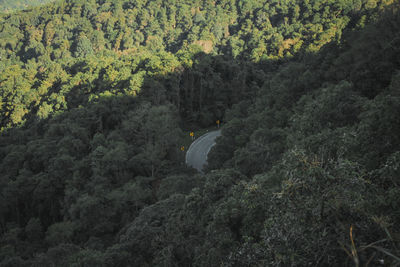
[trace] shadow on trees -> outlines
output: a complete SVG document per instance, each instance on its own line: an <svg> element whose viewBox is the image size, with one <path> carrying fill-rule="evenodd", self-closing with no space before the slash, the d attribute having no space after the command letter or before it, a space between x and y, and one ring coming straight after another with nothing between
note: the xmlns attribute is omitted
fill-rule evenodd
<svg viewBox="0 0 400 267"><path fill-rule="evenodd" d="M116 190L121 190L125 186L134 184L149 194L144 197L141 204L134 205L136 210L156 201L157 181L169 175L194 172L185 168L183 153L180 149L183 137L181 128L188 124L204 127L214 124L217 119L223 119L225 110L245 99L254 102L256 95L264 80L265 74L257 68L258 64L236 61L232 58L199 53L193 56L193 66L162 75L151 73L144 77L142 87L136 96L121 95L125 88L120 88L109 95L103 95L96 99L89 101L89 94L82 90L87 84L80 84L73 88L65 95L69 109L43 119L28 114L28 120L21 126L8 129L3 132L0 138L2 200L1 233L5 232L11 222L17 223L14 226L21 230L33 218L39 218L43 230L60 221L80 219L80 212L73 213L74 204L78 210L84 204L82 197L90 198L96 194L94 205L103 205L101 192ZM114 223L106 229L90 231L84 236L110 234L115 234L123 224L122 209L120 214L112 214L108 219ZM102 83L103 71L93 83L100 85L97 91L94 87L91 92L100 95L116 85ZM86 62L79 62L71 67L76 73L87 68ZM119 81L119 85L127 85L126 81ZM62 93L54 89L50 89L51 93ZM93 222L88 221L85 227L89 227ZM79 237L79 243L86 237Z"/></svg>
<svg viewBox="0 0 400 267"><path fill-rule="evenodd" d="M390 86L398 68L399 43L397 39L380 51L373 47L385 45L385 28L389 24L398 29L388 18L382 21L359 31L347 33L347 43L326 45L319 53L302 55L291 61L251 62L230 57L198 53L191 58L193 64L187 68L178 67L172 72L160 74L151 70L157 67L147 64L142 86L129 96L123 94L129 86L128 80L120 80L113 84L104 80L105 71L101 72L88 93L80 90L88 84L79 84L64 96L71 101L68 110L45 119L31 118L22 126L5 130L0 137L0 189L0 231L6 239L4 243L12 247L7 255L11 257L18 255L25 259L33 257L37 253L67 243L103 250L123 238L120 233L144 210L168 194L157 192L163 179L180 180L180 175L195 176L195 171L185 168L180 148L183 137L182 129L188 125L202 127L212 126L217 119L227 123L223 130L223 137L213 155L214 164L209 168L231 167L245 174L246 178L233 170L224 177L239 177L244 179L269 170L290 145L291 118L298 113L301 121L306 122L305 130L312 130L314 124L328 120L333 123L342 117L300 117L308 113L303 110L313 98L317 99L336 84L347 81L343 99L354 94L361 100L373 100ZM400 144L391 131L381 133L393 140L391 150L377 152L385 156L399 149ZM363 117L349 116L341 127L358 124ZM179 195L162 203L167 205L182 201ZM241 239L239 228L241 224L234 222L236 241ZM187 194L197 183L191 179L192 185L178 192ZM258 144L269 145L268 150L256 150ZM87 63L79 63L71 68L85 68ZM378 140L379 132L374 132L371 136ZM89 93L100 97L90 99ZM333 108L341 103L330 103ZM158 225L164 219L160 214ZM257 166L262 159L266 164ZM377 120L371 119L368 127Z"/></svg>

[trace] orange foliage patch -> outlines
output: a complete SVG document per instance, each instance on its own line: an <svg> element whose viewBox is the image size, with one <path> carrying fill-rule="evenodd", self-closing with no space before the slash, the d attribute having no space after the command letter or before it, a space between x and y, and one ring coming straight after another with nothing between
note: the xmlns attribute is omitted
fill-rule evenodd
<svg viewBox="0 0 400 267"><path fill-rule="evenodd" d="M197 40L199 41L195 41L194 44L196 44L202 47L203 51L206 53L210 53L213 49L213 42L210 40Z"/></svg>

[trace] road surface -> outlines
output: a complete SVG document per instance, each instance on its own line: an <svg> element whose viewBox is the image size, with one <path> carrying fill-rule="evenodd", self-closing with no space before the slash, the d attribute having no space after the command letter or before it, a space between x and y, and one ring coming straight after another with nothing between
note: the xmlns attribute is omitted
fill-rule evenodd
<svg viewBox="0 0 400 267"><path fill-rule="evenodd" d="M190 146L186 154L186 164L196 169L200 172L202 172L202 170L207 161L207 156L212 146L214 146L216 137L220 136L222 131L218 130L217 131L213 131L203 135L193 142Z"/></svg>

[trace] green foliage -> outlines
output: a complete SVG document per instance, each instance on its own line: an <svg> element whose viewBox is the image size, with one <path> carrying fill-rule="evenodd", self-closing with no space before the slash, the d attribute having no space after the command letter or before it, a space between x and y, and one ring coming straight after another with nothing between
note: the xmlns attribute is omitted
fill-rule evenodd
<svg viewBox="0 0 400 267"><path fill-rule="evenodd" d="M89 55L93 54L93 49L90 41L86 36L82 36L78 38L76 46L75 55L77 57L85 57Z"/></svg>
<svg viewBox="0 0 400 267"><path fill-rule="evenodd" d="M2 15L0 23L0 266L336 266L399 264L399 206L400 118L399 4L389 0L347 1L260 1L252 0L192 1L136 1L114 0L96 1L68 0L22 12ZM217 120L221 121L221 135L209 153L206 174L200 174L185 166L182 145L186 145L182 129L210 128Z"/></svg>
<svg viewBox="0 0 400 267"><path fill-rule="evenodd" d="M53 224L49 227L48 228L46 232L46 237L45 239L48 244L52 247L65 243L70 243L72 240L74 228L74 224L70 222L66 221L62 222Z"/></svg>
<svg viewBox="0 0 400 267"><path fill-rule="evenodd" d="M157 196L159 200L166 199L170 197L174 194L189 194L193 188L200 186L202 180L201 176L195 176L189 177L186 175L183 175L179 176L170 176L163 179L162 179L157 192Z"/></svg>
<svg viewBox="0 0 400 267"><path fill-rule="evenodd" d="M81 105L108 92L114 95L122 92L134 95L140 91L140 72L145 71L163 75L173 72L182 66L192 66L194 55L201 51L255 61L288 58L311 51L315 52L330 42L339 42L346 27L355 25L363 17L373 18L369 14L377 11L391 2L370 1L364 4L348 1L309 2L299 1L274 2L265 4L261 1L226 1L194 3L190 1L179 2L171 1L143 1L134 5L125 1L92 1L88 3L80 1L65 1L22 13L12 14L4 17L0 24L1 33L0 52L2 59L1 69L19 68L1 77L2 90L0 102L3 106L0 127L5 128L23 124L30 117L46 118L58 112ZM200 100L197 104L199 113L194 119L206 125L215 120L215 116L221 116L221 110L210 110L213 105L206 106L215 93L213 88L221 86L218 77L210 77L204 67L199 66L198 70L204 77L192 77L192 86L201 87L194 91L200 93ZM230 106L241 97L237 90L247 93L248 89L237 84L227 86L217 95L231 94L231 99L217 99ZM183 103L179 111L193 113L193 99L186 100L186 94L176 96L175 103ZM215 62L214 70L219 69L219 62ZM200 79L209 79L209 86ZM391 68L384 64L378 68ZM365 68L362 63L357 68ZM365 81L364 77L354 77ZM53 77L52 69L57 75ZM177 76L183 80L187 78Z"/></svg>
<svg viewBox="0 0 400 267"><path fill-rule="evenodd" d="M53 2L55 0L1 0L0 3L0 12L8 13L16 10L20 10L30 8L36 6L42 5L44 4Z"/></svg>
<svg viewBox="0 0 400 267"><path fill-rule="evenodd" d="M41 223L39 219L37 218L31 218L25 228L25 232L27 236L27 239L31 242L39 242L42 240L43 236L43 231Z"/></svg>

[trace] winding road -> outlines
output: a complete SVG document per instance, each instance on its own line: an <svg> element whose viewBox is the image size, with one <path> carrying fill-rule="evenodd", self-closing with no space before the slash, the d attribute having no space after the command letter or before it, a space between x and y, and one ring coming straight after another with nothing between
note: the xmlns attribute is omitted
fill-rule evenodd
<svg viewBox="0 0 400 267"><path fill-rule="evenodd" d="M203 168L207 161L207 156L211 148L211 147L215 145L215 139L221 135L221 130L216 130L218 131L213 131L203 135L193 142L190 146L186 154L186 164L196 169L200 172L202 172Z"/></svg>

